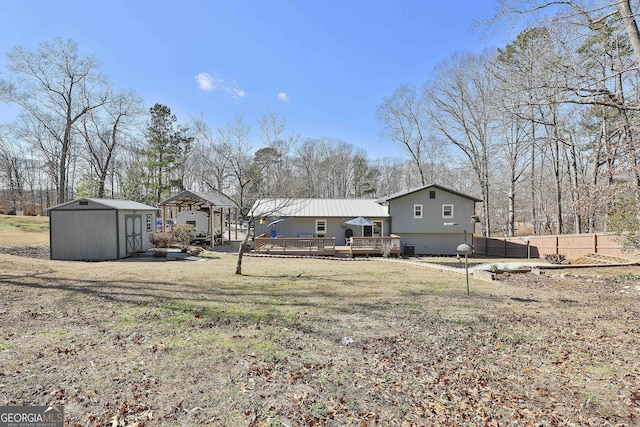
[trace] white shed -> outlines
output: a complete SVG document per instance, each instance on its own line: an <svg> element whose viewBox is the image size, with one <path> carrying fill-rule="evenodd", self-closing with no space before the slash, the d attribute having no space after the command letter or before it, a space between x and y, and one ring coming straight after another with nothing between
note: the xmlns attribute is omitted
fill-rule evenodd
<svg viewBox="0 0 640 427"><path fill-rule="evenodd" d="M155 232L156 208L135 201L91 198L82 198L54 206L48 210L50 221L50 258L54 260L111 260L124 258L134 253L145 251L151 248L149 237Z"/></svg>

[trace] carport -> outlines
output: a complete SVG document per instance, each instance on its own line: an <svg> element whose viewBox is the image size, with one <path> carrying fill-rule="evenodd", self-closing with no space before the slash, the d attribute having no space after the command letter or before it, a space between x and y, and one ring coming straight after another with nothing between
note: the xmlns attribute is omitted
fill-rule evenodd
<svg viewBox="0 0 640 427"><path fill-rule="evenodd" d="M158 203L158 208L162 209L162 231L166 233L166 220L171 209L175 209L178 213L185 210L208 210L209 214L209 229L212 236L218 231L220 236L224 236L225 220L225 216L229 219L228 236L228 240L231 241L231 222L232 210L236 215L235 238L238 239L238 210L235 203L227 197L218 193L208 193L185 190ZM219 230L214 230L215 216L220 218L219 222L220 226ZM210 244L214 244L213 237Z"/></svg>

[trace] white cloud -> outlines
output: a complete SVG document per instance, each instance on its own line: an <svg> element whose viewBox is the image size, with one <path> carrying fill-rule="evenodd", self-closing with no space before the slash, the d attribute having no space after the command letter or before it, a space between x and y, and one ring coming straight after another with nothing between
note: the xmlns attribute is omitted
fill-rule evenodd
<svg viewBox="0 0 640 427"><path fill-rule="evenodd" d="M277 96L278 101L287 102L289 99L288 95L284 92L279 92Z"/></svg>
<svg viewBox="0 0 640 427"><path fill-rule="evenodd" d="M247 93L246 91L238 86L236 82L227 82L221 78L213 76L208 73L200 73L195 76L195 79L200 89L208 92L218 91L230 93L233 99L245 97Z"/></svg>
<svg viewBox="0 0 640 427"><path fill-rule="evenodd" d="M206 91L213 91L214 89L214 80L213 78L210 74L206 73L201 73L197 75L196 74L195 79L200 89Z"/></svg>

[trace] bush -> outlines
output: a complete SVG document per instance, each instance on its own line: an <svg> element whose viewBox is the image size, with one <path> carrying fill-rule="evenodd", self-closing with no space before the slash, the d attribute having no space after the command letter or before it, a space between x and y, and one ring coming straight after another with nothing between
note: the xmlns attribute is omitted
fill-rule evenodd
<svg viewBox="0 0 640 427"><path fill-rule="evenodd" d="M393 245L389 243L384 243L382 244L381 253L382 257L387 258L389 258L391 255L393 249Z"/></svg>
<svg viewBox="0 0 640 427"><path fill-rule="evenodd" d="M172 233L173 241L179 245L182 250L186 250L188 246L195 238L195 227L190 224L182 224L174 227Z"/></svg>
<svg viewBox="0 0 640 427"><path fill-rule="evenodd" d="M160 248L166 248L170 247L173 242L173 236L169 233L159 232L161 233L155 233L150 236L150 242L153 247Z"/></svg>
<svg viewBox="0 0 640 427"><path fill-rule="evenodd" d="M559 254L546 254L545 256L545 260L550 263L553 264L562 264L565 260L566 259L565 255Z"/></svg>

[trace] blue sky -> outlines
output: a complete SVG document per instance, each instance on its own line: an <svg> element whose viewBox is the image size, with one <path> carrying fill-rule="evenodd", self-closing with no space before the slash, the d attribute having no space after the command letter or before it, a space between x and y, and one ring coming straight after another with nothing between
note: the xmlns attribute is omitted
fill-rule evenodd
<svg viewBox="0 0 640 427"><path fill-rule="evenodd" d="M150 107L157 102L168 105L182 124L201 115L212 128L226 125L241 114L251 127L255 149L260 147L257 119L270 110L287 119L288 127L306 138L329 137L343 140L367 151L371 159L405 156L399 147L391 144L380 136L382 126L376 118L376 107L401 84L423 85L436 65L457 51L479 52L485 48L501 47L510 40L494 38L488 40L471 31L475 20L491 18L496 8L494 0L443 1L439 0L385 1L282 0L260 1L220 1L112 0L107 1L27 0L0 2L0 70L5 70L5 54L18 44L35 50L41 42L59 37L76 41L82 54L92 54L103 64L101 69L118 89L135 89ZM15 115L15 109L0 103L0 123L5 123Z"/></svg>

